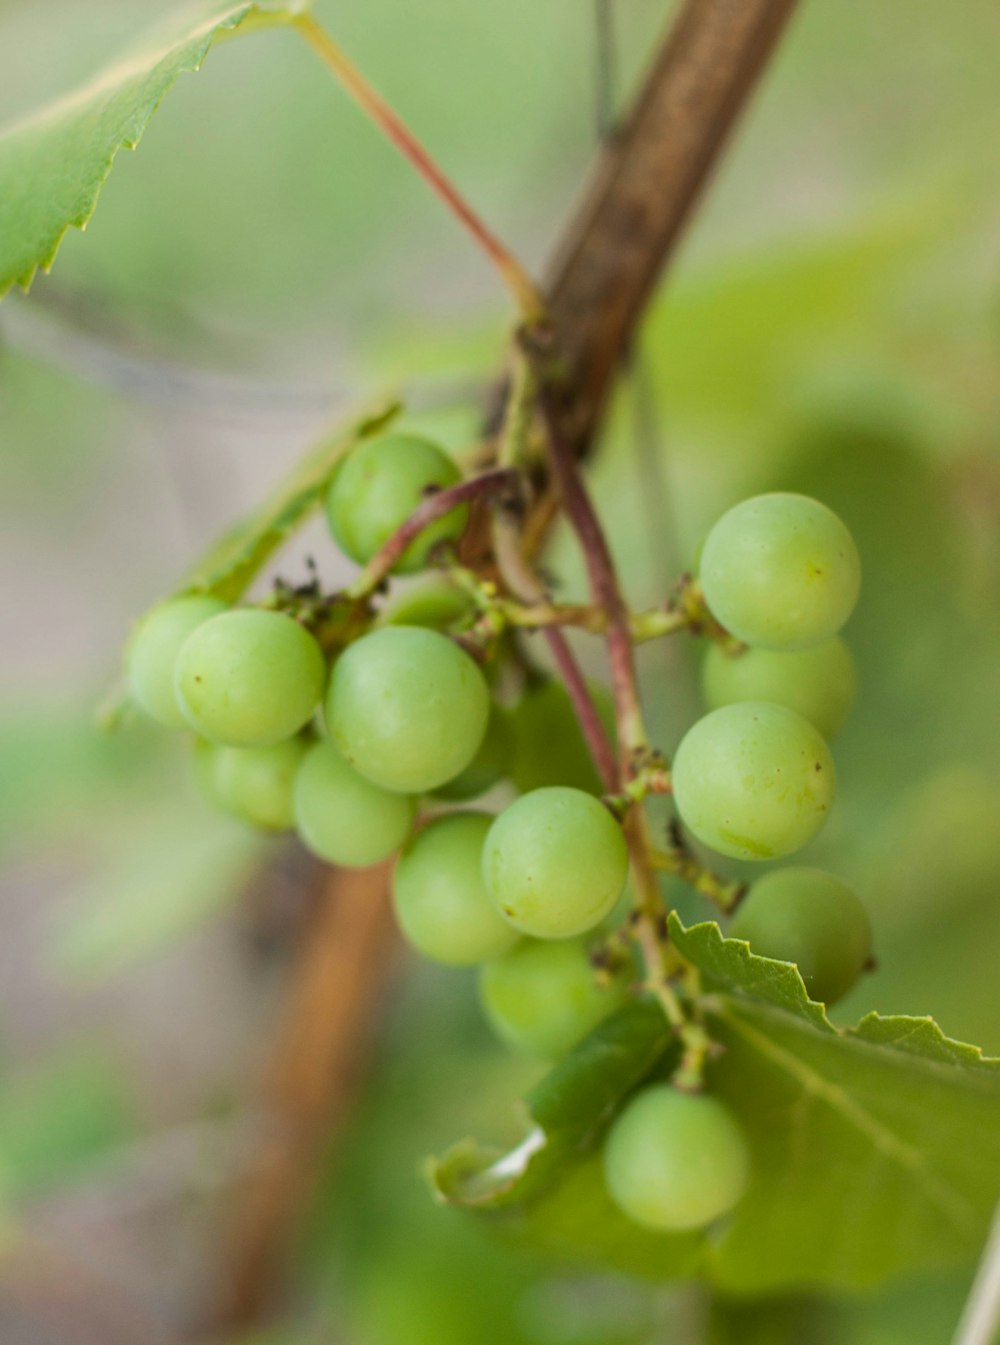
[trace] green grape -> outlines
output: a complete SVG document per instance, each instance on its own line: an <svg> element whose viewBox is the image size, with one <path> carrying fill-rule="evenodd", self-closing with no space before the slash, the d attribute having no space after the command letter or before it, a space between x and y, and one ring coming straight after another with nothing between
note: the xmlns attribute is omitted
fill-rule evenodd
<svg viewBox="0 0 1000 1345"><path fill-rule="evenodd" d="M469 765L483 741L489 716L490 694L480 669L466 653L444 635L419 627L389 626L362 637L348 647L334 665L326 704L327 720L332 736L343 755L360 773L383 788L410 793L428 792L452 779Z"/></svg>
<svg viewBox="0 0 1000 1345"><path fill-rule="evenodd" d="M304 738L294 737L270 746L255 748L239 748L199 743L203 756L202 774L209 794L222 808L264 829L283 830L293 826L293 790L297 772L307 747Z"/></svg>
<svg viewBox="0 0 1000 1345"><path fill-rule="evenodd" d="M602 786L567 691L559 681L546 680L528 688L520 702L512 710L512 724L514 743L511 777L519 792L525 794L536 789L558 785L574 787L595 795L602 794ZM614 732L614 708L610 693L602 684L590 682L588 686L599 715L610 734Z"/></svg>
<svg viewBox="0 0 1000 1345"><path fill-rule="evenodd" d="M672 769L672 789L681 818L699 840L720 853L734 858L760 860L788 855L805 845L821 828L835 795L835 768L825 741L815 728L791 709L764 702L742 702L713 711L692 725L676 751Z"/></svg>
<svg viewBox="0 0 1000 1345"><path fill-rule="evenodd" d="M434 488L446 488L458 483L462 477L455 463L431 441L411 434L389 433L362 443L347 456L331 482L326 501L327 518L334 538L345 553L359 563L365 564L406 520ZM460 505L429 526L408 546L393 569L400 574L422 569L431 550L443 541L458 539L466 525L469 506Z"/></svg>
<svg viewBox="0 0 1000 1345"><path fill-rule="evenodd" d="M772 871L756 882L741 905L731 927L731 936L749 941L754 954L797 964L811 998L833 1005L856 983L871 953L872 931L867 912L855 893L836 877L818 869L803 867Z"/></svg>
<svg viewBox="0 0 1000 1345"><path fill-rule="evenodd" d="M555 1059L565 1054L626 1000L629 992L623 976L603 983L589 959L585 942L581 938L561 941L524 940L510 951L481 967L478 984L480 1001L486 1017L501 1040L516 1050L545 1059Z"/></svg>
<svg viewBox="0 0 1000 1345"><path fill-rule="evenodd" d="M294 821L300 837L310 851L331 863L348 867L365 867L385 859L403 844L411 829L415 814L415 800L408 796L383 790L358 774L327 740L311 747L303 758L295 780L293 795Z"/></svg>
<svg viewBox="0 0 1000 1345"><path fill-rule="evenodd" d="M663 1232L679 1232L701 1229L732 1210L743 1196L749 1180L750 1156L743 1129L725 1105L711 1095L684 1093L667 1084L653 1084L631 1099L611 1126L604 1145L603 1158L605 1180L611 1198L628 1217L644 1227Z"/></svg>
<svg viewBox="0 0 1000 1345"><path fill-rule="evenodd" d="M378 618L378 625L407 625L444 629L468 616L473 611L472 597L444 574L428 574L408 584L393 595L380 612Z"/></svg>
<svg viewBox="0 0 1000 1345"><path fill-rule="evenodd" d="M457 775L433 792L435 798L453 802L458 802L478 797L494 786L507 772L511 759L513 746L509 712L494 702L491 707L486 732L478 751L468 766Z"/></svg>
<svg viewBox="0 0 1000 1345"><path fill-rule="evenodd" d="M249 608L222 613L199 626L183 644L175 666L175 687L182 710L190 726L211 742L238 747L269 746L293 735L309 720L322 695L326 671L324 656L315 638L292 618L282 613Z"/></svg>
<svg viewBox="0 0 1000 1345"><path fill-rule="evenodd" d="M409 944L430 959L452 965L473 965L505 952L518 941L517 933L499 917L486 889L482 874L482 848L493 819L491 815L474 812L457 812L431 822L410 841L399 858L393 877L393 899L399 924Z"/></svg>
<svg viewBox="0 0 1000 1345"><path fill-rule="evenodd" d="M591 929L609 914L623 891L628 872L628 852L622 828L600 801L581 790L558 786L535 790L517 799L493 823L484 848L483 863L487 887L500 913L519 931L543 939L564 939Z"/></svg>
<svg viewBox="0 0 1000 1345"><path fill-rule="evenodd" d="M228 610L228 603L203 594L170 600L155 608L138 626L129 643L126 653L126 675L131 697L146 714L159 723L172 727L187 727L187 722L176 697L174 683L175 664L181 647L192 632L206 621Z"/></svg>
<svg viewBox="0 0 1000 1345"><path fill-rule="evenodd" d="M841 637L836 637L805 649L787 652L752 648L736 656L729 655L717 644L711 645L703 662L701 675L704 698L710 710L742 701L765 701L782 705L802 715L829 740L839 731L850 713L856 694L856 672L853 657Z"/></svg>
<svg viewBox="0 0 1000 1345"><path fill-rule="evenodd" d="M708 607L720 623L745 643L771 649L799 649L835 636L850 615L857 600L861 580L859 556L852 536L838 516L818 501L797 494L773 493L746 500L723 515L709 532L701 556L700 579Z"/></svg>

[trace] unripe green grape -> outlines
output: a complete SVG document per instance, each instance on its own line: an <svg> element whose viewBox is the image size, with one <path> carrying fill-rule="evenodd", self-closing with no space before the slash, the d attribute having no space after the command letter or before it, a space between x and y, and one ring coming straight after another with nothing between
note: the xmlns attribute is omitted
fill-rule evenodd
<svg viewBox="0 0 1000 1345"><path fill-rule="evenodd" d="M484 846L483 861L486 884L499 912L519 931L541 939L564 939L591 929L610 912L623 891L628 872L628 852L622 828L600 801L583 791L562 786L535 790L519 798L495 819Z"/></svg>
<svg viewBox="0 0 1000 1345"><path fill-rule="evenodd" d="M741 905L731 927L731 936L747 940L757 955L796 963L811 998L833 1005L857 982L871 953L872 929L866 910L854 892L833 875L814 868L800 867L773 871L755 882Z"/></svg>
<svg viewBox="0 0 1000 1345"><path fill-rule="evenodd" d="M753 648L733 657L715 643L709 648L702 665L701 675L703 695L710 710L742 701L765 701L782 705L802 715L830 740L845 722L854 703L857 679L853 657L840 636L798 651L777 651Z"/></svg>
<svg viewBox="0 0 1000 1345"><path fill-rule="evenodd" d="M820 830L835 796L835 769L827 744L815 728L794 711L766 702L742 702L713 711L692 725L676 751L671 771L673 795L681 818L699 840L720 853L734 858L760 860L783 856L801 848Z"/></svg>
<svg viewBox="0 0 1000 1345"><path fill-rule="evenodd" d="M410 832L415 814L415 800L409 796L384 790L359 775L327 740L311 746L303 759L296 777L293 793L294 820L299 836L310 851L330 863L348 867L365 867L385 859L401 846Z"/></svg>
<svg viewBox="0 0 1000 1345"><path fill-rule="evenodd" d="M603 1151L605 1181L611 1198L627 1216L643 1227L664 1232L683 1232L702 1228L734 1209L747 1188L750 1165L749 1149L741 1126L726 1106L711 1095L684 1093L666 1083L647 1087L630 1100L610 1128Z"/></svg>
<svg viewBox="0 0 1000 1345"><path fill-rule="evenodd" d="M455 463L431 441L411 434L388 433L361 443L345 459L331 482L325 506L331 533L343 551L358 563L365 564L420 505L434 488L446 488L459 482L462 477ZM430 525L408 546L393 568L398 574L421 570L431 549L445 540L456 540L465 528L469 506L461 504Z"/></svg>
<svg viewBox="0 0 1000 1345"><path fill-rule="evenodd" d="M559 785L581 789L596 796L602 794L602 786L569 696L563 684L555 680L546 680L528 688L512 712L514 746L510 775L519 792L525 794L536 789ZM602 684L590 682L588 687L600 718L611 736L614 731L614 708L610 692Z"/></svg>
<svg viewBox="0 0 1000 1345"><path fill-rule="evenodd" d="M445 575L431 573L411 582L394 594L381 610L378 617L378 625L404 625L445 629L469 615L474 607L471 596Z"/></svg>
<svg viewBox="0 0 1000 1345"><path fill-rule="evenodd" d="M561 941L522 941L515 948L480 968L478 984L480 1001L487 1019L502 1042L521 1052L545 1059L555 1059L565 1054L629 997L624 977L602 981L588 957L586 944L581 938Z"/></svg>
<svg viewBox="0 0 1000 1345"><path fill-rule="evenodd" d="M498 915L485 886L482 874L482 848L493 819L488 813L459 812L432 821L412 839L401 854L394 871L392 887L393 899L399 924L409 944L430 959L452 965L473 965L511 949L518 940L516 932Z"/></svg>
<svg viewBox="0 0 1000 1345"><path fill-rule="evenodd" d="M771 649L800 649L835 636L850 615L858 598L861 577L859 556L851 534L838 516L818 501L791 493L773 493L746 500L723 515L708 533L701 556L700 580L708 607L721 624L745 643Z"/></svg>
<svg viewBox="0 0 1000 1345"><path fill-rule="evenodd" d="M444 635L419 627L389 626L362 637L348 647L334 665L326 703L327 724L341 753L362 775L384 788L409 793L428 792L454 778L471 762L483 741L489 716L490 696L483 675L470 657Z"/></svg>
<svg viewBox="0 0 1000 1345"><path fill-rule="evenodd" d="M167 601L151 611L138 626L129 643L126 653L126 675L131 697L149 717L169 727L188 727L176 695L174 681L175 666L180 649L192 632L206 621L228 610L228 604L219 599L205 595L194 595Z"/></svg>
<svg viewBox="0 0 1000 1345"><path fill-rule="evenodd" d="M471 762L456 776L432 792L434 797L445 801L458 802L478 797L494 786L506 773L510 764L513 747L509 713L495 702L491 707L486 732L480 746Z"/></svg>
<svg viewBox="0 0 1000 1345"><path fill-rule="evenodd" d="M210 797L224 809L264 829L281 831L293 825L293 789L297 773L308 744L302 737L294 737L268 747L242 748L199 744L203 756L201 773Z"/></svg>

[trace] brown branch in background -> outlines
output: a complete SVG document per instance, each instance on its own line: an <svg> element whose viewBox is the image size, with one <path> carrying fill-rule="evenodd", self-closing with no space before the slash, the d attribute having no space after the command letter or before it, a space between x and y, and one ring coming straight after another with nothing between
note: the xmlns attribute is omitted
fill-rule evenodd
<svg viewBox="0 0 1000 1345"><path fill-rule="evenodd" d="M585 454L599 424L615 374L626 355L650 292L794 5L794 0L687 0L628 117L599 160L586 198L568 226L546 289L567 374L557 416L570 453ZM343 1115L367 1047L379 999L384 992L395 941L387 899L385 870L332 877L292 978L287 1017L276 1042L265 1101L274 1119L270 1140L233 1216L233 1236L223 1249L227 1290L216 1321L229 1329L254 1325L272 1311L290 1244L314 1175L319 1146ZM540 491L523 527L531 555L540 545L555 512L552 492ZM487 554L486 526L466 553L468 558Z"/></svg>

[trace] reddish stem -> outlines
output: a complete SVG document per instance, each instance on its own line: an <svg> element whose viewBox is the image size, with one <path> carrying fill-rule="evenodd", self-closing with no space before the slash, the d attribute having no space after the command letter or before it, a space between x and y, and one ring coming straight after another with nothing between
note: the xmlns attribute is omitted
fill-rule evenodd
<svg viewBox="0 0 1000 1345"><path fill-rule="evenodd" d="M618 774L613 746L592 700L581 669L562 630L552 626L544 628L544 635L571 700L604 790L609 793L616 788Z"/></svg>

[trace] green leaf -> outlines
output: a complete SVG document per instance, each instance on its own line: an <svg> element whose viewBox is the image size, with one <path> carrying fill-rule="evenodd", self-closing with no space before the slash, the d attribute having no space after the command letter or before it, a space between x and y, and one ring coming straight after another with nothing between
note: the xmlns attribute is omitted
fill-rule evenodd
<svg viewBox="0 0 1000 1345"><path fill-rule="evenodd" d="M217 6L207 18L203 6L156 29L84 87L7 128L0 136L0 298L16 283L26 291L39 268L49 271L68 227L86 228L119 149L135 149L159 104L181 73L198 71L214 42L235 34L292 22L304 5L273 0Z"/></svg>
<svg viewBox="0 0 1000 1345"><path fill-rule="evenodd" d="M726 939L714 922L686 928L673 916L670 931L675 944L704 974L707 1025L724 1052L709 1065L707 1085L733 1108L746 1130L753 1156L751 1186L732 1216L700 1235L656 1235L633 1226L613 1208L603 1188L597 1147L613 1111L636 1085L665 1062L667 1039L664 1023L647 1074L640 1073L642 1052L604 1059L597 1033L543 1083L540 1096L557 1098L556 1123L540 1128L538 1096L528 1104L535 1126L525 1143L498 1160L461 1146L433 1170L438 1196L488 1213L499 1227L560 1254L657 1278L702 1277L724 1292L762 1294L804 1288L859 1289L901 1274L972 1261L982 1244L1000 1182L1000 1061L986 1059L974 1048L947 1039L931 1019L869 1015L854 1029L837 1030L807 994L795 966L754 956L745 941ZM619 1072L603 1087L596 1075L612 1063ZM629 1010L607 1027L620 1032Z"/></svg>

